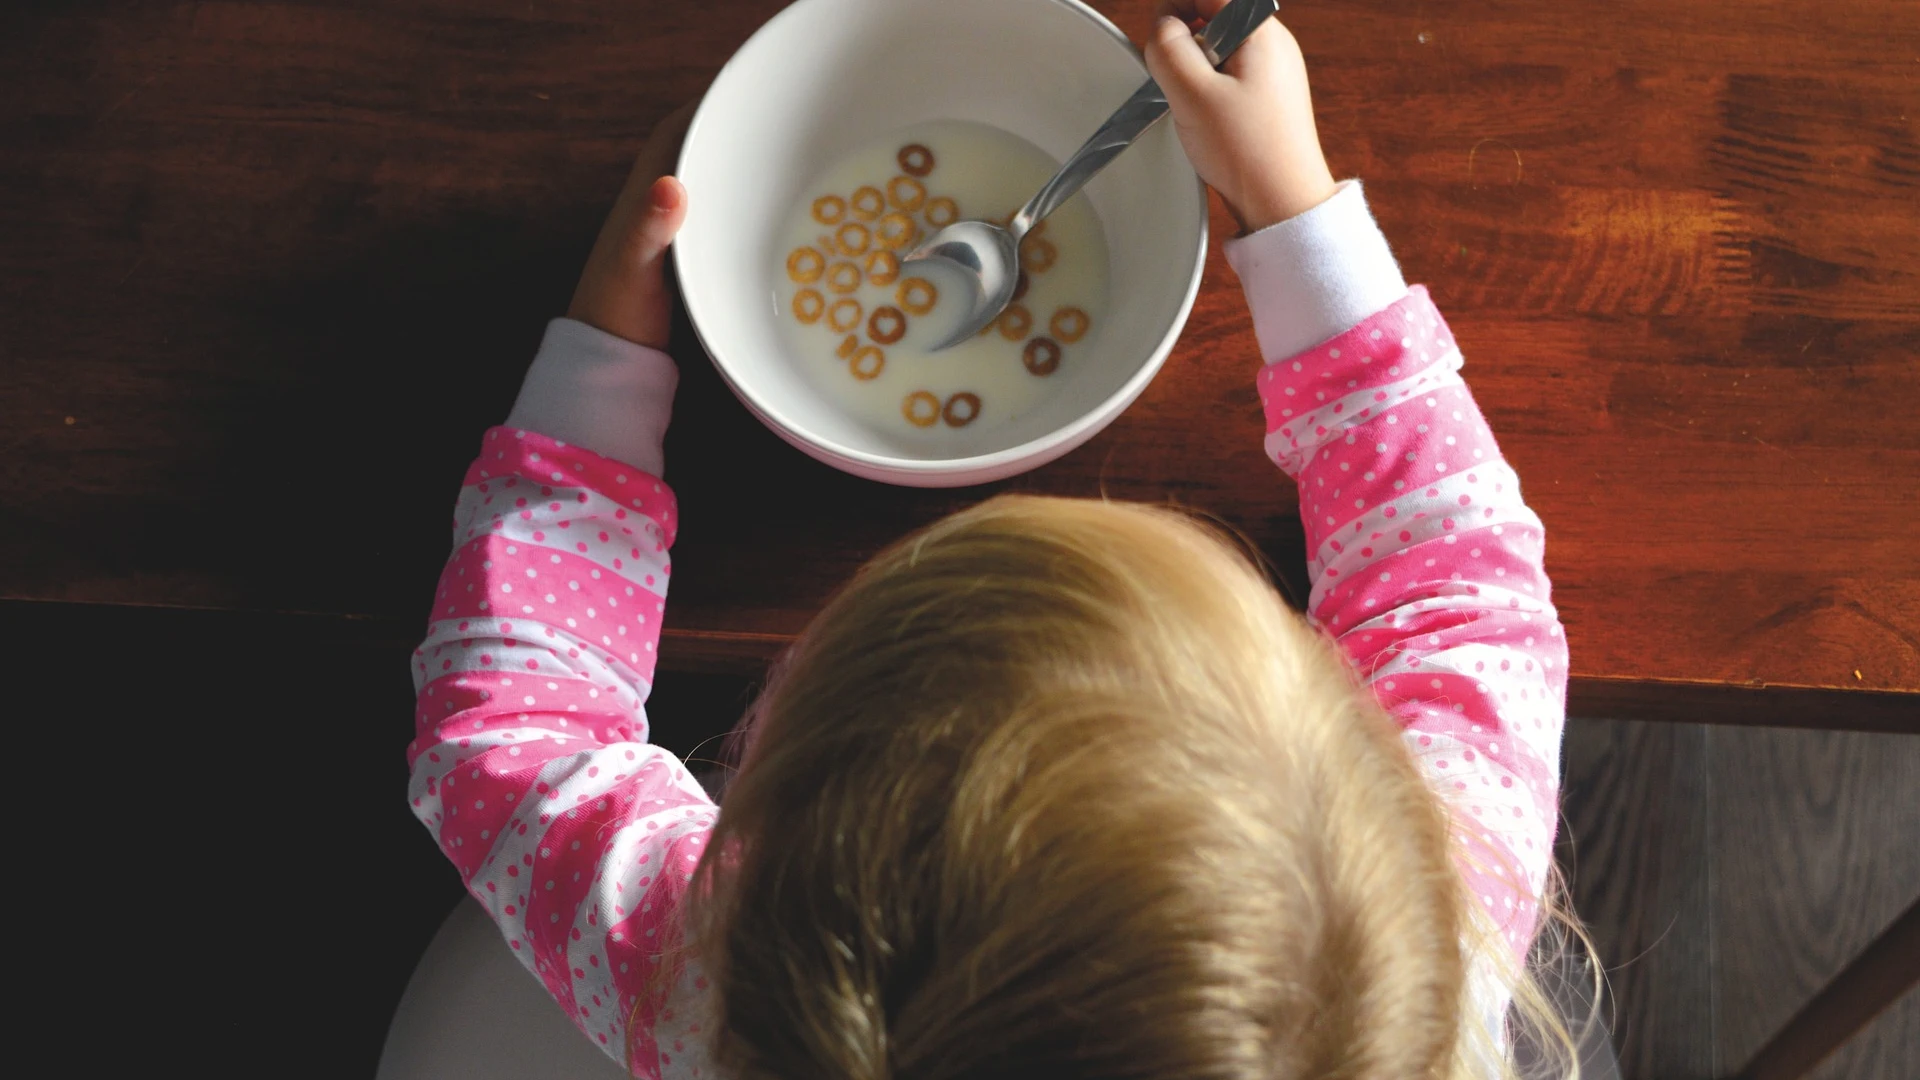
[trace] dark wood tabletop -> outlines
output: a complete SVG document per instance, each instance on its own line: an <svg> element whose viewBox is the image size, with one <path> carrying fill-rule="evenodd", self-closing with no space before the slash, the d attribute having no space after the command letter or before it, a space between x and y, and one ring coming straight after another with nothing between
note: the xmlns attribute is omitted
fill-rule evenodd
<svg viewBox="0 0 1920 1080"><path fill-rule="evenodd" d="M0 600L219 610L239 619L304 615L350 633L414 636L447 548L451 500L483 428L503 419L546 320L562 310L598 223L653 121L691 97L782 0L673 5L652 0L245 0L199 3L15 0L0 17ZM1452 4L1308 0L1282 10L1308 55L1323 140L1337 176L1358 176L1410 280L1428 284L1465 350L1468 378L1549 533L1548 562L1573 653L1572 708L1624 717L1915 730L1920 719L1920 9L1912 0L1628 0L1573 8L1548 0ZM1290 485L1262 456L1250 321L1217 245L1231 228L1218 212L1206 282L1180 346L1142 399L1104 433L1061 461L1004 484L942 493L891 488L839 474L784 446L738 406L682 332L683 385L667 455L684 513L663 660L669 668L752 671L792 636L855 565L901 533L999 489L1176 501L1210 511L1252 537L1304 596L1302 534ZM1151 23L1150 0L1094 3L1137 40ZM343 493L370 474L385 479L374 497Z"/></svg>

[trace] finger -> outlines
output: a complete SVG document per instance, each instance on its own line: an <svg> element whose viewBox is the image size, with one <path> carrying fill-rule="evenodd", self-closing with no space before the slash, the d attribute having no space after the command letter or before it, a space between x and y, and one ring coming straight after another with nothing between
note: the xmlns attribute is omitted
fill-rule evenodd
<svg viewBox="0 0 1920 1080"><path fill-rule="evenodd" d="M1219 70L1234 79L1257 81L1278 62L1290 39L1290 33L1278 18L1268 18L1257 27Z"/></svg>
<svg viewBox="0 0 1920 1080"><path fill-rule="evenodd" d="M654 128L647 142L638 153L602 231L617 238L624 248L646 212L649 193L657 180L673 172L679 149L689 126L696 103L690 102L664 117Z"/></svg>
<svg viewBox="0 0 1920 1080"><path fill-rule="evenodd" d="M645 206L636 223L629 244L629 260L638 268L659 261L685 221L689 202L687 190L676 177L660 176L648 187Z"/></svg>
<svg viewBox="0 0 1920 1080"><path fill-rule="evenodd" d="M697 99L680 106L657 123L646 143L636 157L632 173L632 179L645 185L672 172L698 103Z"/></svg>
<svg viewBox="0 0 1920 1080"><path fill-rule="evenodd" d="M1176 113L1184 113L1197 106L1201 97L1206 94L1213 80L1220 78L1186 26L1175 15L1159 19L1145 50L1145 59L1150 73L1161 88Z"/></svg>

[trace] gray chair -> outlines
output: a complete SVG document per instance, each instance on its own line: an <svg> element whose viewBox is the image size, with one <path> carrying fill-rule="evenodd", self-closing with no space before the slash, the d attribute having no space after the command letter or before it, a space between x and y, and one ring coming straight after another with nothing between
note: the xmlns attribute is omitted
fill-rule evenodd
<svg viewBox="0 0 1920 1080"><path fill-rule="evenodd" d="M466 897L447 918L424 954L393 1017L376 1075L377 1080L620 1080L628 1074L587 1040L506 946L498 929L475 900Z"/></svg>

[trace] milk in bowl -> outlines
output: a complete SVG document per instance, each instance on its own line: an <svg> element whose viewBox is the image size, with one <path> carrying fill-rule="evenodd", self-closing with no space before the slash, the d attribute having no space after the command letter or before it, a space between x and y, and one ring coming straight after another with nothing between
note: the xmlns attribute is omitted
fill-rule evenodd
<svg viewBox="0 0 1920 1080"><path fill-rule="evenodd" d="M1076 195L1028 233L1021 243L1021 275L1014 301L985 331L945 350L932 351L967 314L965 283L941 266L900 261L941 228L965 217L1004 223L1056 172L1059 163L1030 143L993 126L942 119L887 133L840 159L807 184L786 218L776 266L769 268L773 308L787 338L791 360L825 400L884 444L924 455L1015 423L1099 360L1098 345L1108 298L1108 254L1102 225L1085 194Z"/></svg>

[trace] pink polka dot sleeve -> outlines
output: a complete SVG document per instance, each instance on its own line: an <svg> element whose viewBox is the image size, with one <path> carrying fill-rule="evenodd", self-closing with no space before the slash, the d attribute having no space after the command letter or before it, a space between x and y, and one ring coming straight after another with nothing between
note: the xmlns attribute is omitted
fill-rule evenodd
<svg viewBox="0 0 1920 1080"><path fill-rule="evenodd" d="M416 736L408 748L411 804L475 897L500 925L507 945L592 1041L640 1076L696 1075L701 1063L674 1054L673 1043L698 1030L704 982L695 964L660 977L661 954L674 947L687 883L709 834L716 808L674 756L648 744L645 702L654 668L677 519L672 491L653 475L532 432L498 427L486 433L481 456L469 470L455 511L455 549L441 577L426 638L413 656L417 695ZM628 1023L638 1006L638 1022L628 1060Z"/></svg>
<svg viewBox="0 0 1920 1080"><path fill-rule="evenodd" d="M1472 891L1517 956L1532 941L1555 829L1568 650L1543 567L1544 533L1459 373L1462 354L1424 287L1415 286L1396 302L1346 332L1294 356L1271 359L1258 378L1267 421L1266 450L1298 484L1310 555L1310 618L1334 636L1405 731L1408 748L1449 809L1459 843L1461 869Z"/></svg>

